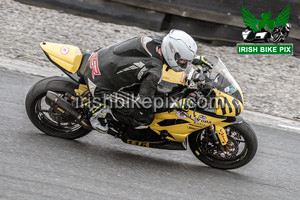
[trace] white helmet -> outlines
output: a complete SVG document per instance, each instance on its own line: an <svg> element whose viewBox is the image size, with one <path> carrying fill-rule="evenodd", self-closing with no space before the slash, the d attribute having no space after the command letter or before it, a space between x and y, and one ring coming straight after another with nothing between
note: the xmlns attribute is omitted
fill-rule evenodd
<svg viewBox="0 0 300 200"><path fill-rule="evenodd" d="M197 47L196 43L192 37L185 32L180 30L171 30L169 34L164 37L161 47L163 56L166 61L171 68L175 71L181 71L185 70L186 66L187 66L187 61L191 61L193 60L195 56L197 51ZM182 61L186 61L186 62L182 62Z"/></svg>
<svg viewBox="0 0 300 200"><path fill-rule="evenodd" d="M286 31L290 31L291 27L291 24L290 23L286 23L286 27L285 25Z"/></svg>

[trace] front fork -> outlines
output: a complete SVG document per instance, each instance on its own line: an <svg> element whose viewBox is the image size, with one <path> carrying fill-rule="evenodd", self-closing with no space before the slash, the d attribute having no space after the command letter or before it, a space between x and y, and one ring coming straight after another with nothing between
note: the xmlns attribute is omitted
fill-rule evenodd
<svg viewBox="0 0 300 200"><path fill-rule="evenodd" d="M223 145L224 147L227 144L228 140L228 139L225 129L221 126L215 125L211 125L209 128L209 130L211 133L216 145L223 151L224 149Z"/></svg>

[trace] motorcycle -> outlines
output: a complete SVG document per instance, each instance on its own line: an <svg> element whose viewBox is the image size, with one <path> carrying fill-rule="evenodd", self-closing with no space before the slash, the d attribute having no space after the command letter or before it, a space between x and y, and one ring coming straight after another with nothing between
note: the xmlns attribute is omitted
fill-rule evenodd
<svg viewBox="0 0 300 200"><path fill-rule="evenodd" d="M109 129L106 133L120 139L125 143L145 147L174 150L187 150L188 145L195 156L204 163L212 167L222 169L234 169L244 166L252 160L256 153L258 144L256 135L251 126L240 117L244 107L244 99L241 89L219 57L209 56L205 58L209 64L201 67L189 66L185 72L175 72L164 65L162 81L158 85L155 97L167 99L155 111L154 121L146 129L135 129L113 117L106 117ZM85 136L93 130L89 121L90 110L85 107L94 99L84 80L82 71L86 66L90 66L91 53L82 53L78 47L61 44L44 42L40 45L48 59L65 73L69 77L50 77L37 82L28 92L26 99L26 111L32 123L40 130L46 134L51 136L68 139L75 139ZM184 103L178 99L188 100L188 107L184 109L177 102ZM112 113L117 116L120 110L112 108Z"/></svg>

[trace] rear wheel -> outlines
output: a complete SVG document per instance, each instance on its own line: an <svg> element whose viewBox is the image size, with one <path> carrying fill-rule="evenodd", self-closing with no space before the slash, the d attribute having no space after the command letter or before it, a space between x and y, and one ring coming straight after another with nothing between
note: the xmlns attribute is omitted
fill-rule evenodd
<svg viewBox="0 0 300 200"><path fill-rule="evenodd" d="M189 144L192 151L197 158L204 163L208 165L216 168L225 169L233 169L241 167L247 164L252 160L256 153L258 144L257 139L255 133L248 123L244 122L240 124L234 124L229 126L225 128L228 138L228 143L224 146L224 151L219 148L215 143L213 139L211 134L208 129L204 129L199 132L195 132L189 136Z"/></svg>
<svg viewBox="0 0 300 200"><path fill-rule="evenodd" d="M27 114L33 124L40 130L46 134L51 136L63 138L68 139L74 139L82 137L88 134L90 130L85 129L79 125L67 119L59 112L55 109L46 104L45 98L47 91L52 91L61 95L59 96L68 100L66 93L70 94L75 95L74 89L78 88L78 84L70 79L62 77L52 77L41 80L37 83L31 88L27 94L26 101L26 108Z"/></svg>

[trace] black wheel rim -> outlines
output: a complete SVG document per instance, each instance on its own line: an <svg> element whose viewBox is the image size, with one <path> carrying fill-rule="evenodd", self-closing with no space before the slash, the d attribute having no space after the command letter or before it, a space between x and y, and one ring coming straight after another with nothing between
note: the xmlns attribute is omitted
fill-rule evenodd
<svg viewBox="0 0 300 200"><path fill-rule="evenodd" d="M46 127L51 130L54 131L67 134L69 133L73 133L81 128L81 126L80 125L68 120L64 117L63 117L61 113L52 108L48 105L46 104L45 99L45 95L43 95L36 101L35 108L35 113L40 123L41 123ZM64 97L64 93L60 93L61 97L65 98Z"/></svg>
<svg viewBox="0 0 300 200"><path fill-rule="evenodd" d="M248 150L248 146L245 139L240 132L232 127L228 127L226 128L225 128L227 135L228 139L228 143L224 146L224 151L223 151L215 144L211 134L207 128L203 130L197 135L196 140L197 148L200 152L200 154L204 155L206 158L214 162L227 163L229 163L228 164L237 162L243 159L247 154Z"/></svg>

